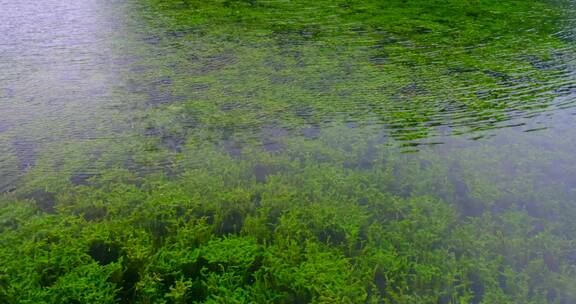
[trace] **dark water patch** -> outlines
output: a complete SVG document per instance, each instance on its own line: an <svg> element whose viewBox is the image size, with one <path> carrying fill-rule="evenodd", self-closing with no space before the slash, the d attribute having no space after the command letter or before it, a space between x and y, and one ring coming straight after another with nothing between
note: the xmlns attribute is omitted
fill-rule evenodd
<svg viewBox="0 0 576 304"><path fill-rule="evenodd" d="M426 94L428 91L425 87L419 84L415 83L410 84L403 87L398 90L398 95L402 97L406 97L419 95Z"/></svg>
<svg viewBox="0 0 576 304"><path fill-rule="evenodd" d="M453 191L455 196L454 200L463 216L480 216L484 211L484 205L476 200L470 196L471 191L466 181L467 180L464 175L464 172L459 163L453 162L450 167L448 175L448 179L452 186Z"/></svg>
<svg viewBox="0 0 576 304"><path fill-rule="evenodd" d="M429 170L432 166L432 162L428 160L424 159L423 159L419 161L420 169L424 171Z"/></svg>
<svg viewBox="0 0 576 304"><path fill-rule="evenodd" d="M362 155L357 159L352 160L348 160L343 163L343 167L347 169L352 169L369 170L373 168L375 164L376 156L376 150L374 146L370 145Z"/></svg>
<svg viewBox="0 0 576 304"><path fill-rule="evenodd" d="M295 80L294 78L289 76L281 75L274 74L269 77L270 80L273 85L286 85L295 82Z"/></svg>
<svg viewBox="0 0 576 304"><path fill-rule="evenodd" d="M282 216L285 212L284 210L278 207L274 208L272 208L272 209L268 211L267 218L268 223L273 227L280 223L280 220Z"/></svg>
<svg viewBox="0 0 576 304"><path fill-rule="evenodd" d="M544 205L542 203L532 199L524 199L517 202L517 206L528 213L532 217L540 219L550 219L552 220L556 218L556 214L551 210Z"/></svg>
<svg viewBox="0 0 576 304"><path fill-rule="evenodd" d="M261 254L257 254L254 260L250 265L246 271L245 282L246 284L251 285L255 284L257 281L257 272L263 268L264 264L264 258Z"/></svg>
<svg viewBox="0 0 576 304"><path fill-rule="evenodd" d="M414 30L415 33L420 34L429 34L434 32L434 30L433 29L421 26L417 26Z"/></svg>
<svg viewBox="0 0 576 304"><path fill-rule="evenodd" d="M150 88L148 91L148 95L147 104L156 106L161 105L171 104L179 101L183 101L185 98L181 96L177 96L173 94L170 90L155 88Z"/></svg>
<svg viewBox="0 0 576 304"><path fill-rule="evenodd" d="M389 62L389 55L386 53L381 51L377 54L373 55L369 57L369 62L375 65L383 65Z"/></svg>
<svg viewBox="0 0 576 304"><path fill-rule="evenodd" d="M504 72L502 72L491 70L483 70L482 72L486 75L501 81L504 82L510 82L512 78L513 77Z"/></svg>
<svg viewBox="0 0 576 304"><path fill-rule="evenodd" d="M281 168L275 165L258 164L253 167L252 172L256 179L256 182L261 183L266 183L269 176L277 173L281 171Z"/></svg>
<svg viewBox="0 0 576 304"><path fill-rule="evenodd" d="M203 32L201 28L195 27L191 27L193 28L183 29L173 30L169 30L165 32L166 36L173 38L182 38L187 36L194 35L202 36ZM189 1L184 1L184 3L189 3Z"/></svg>
<svg viewBox="0 0 576 304"><path fill-rule="evenodd" d="M154 86L165 86L172 85L173 83L172 77L168 76L163 76L155 80L151 83Z"/></svg>
<svg viewBox="0 0 576 304"><path fill-rule="evenodd" d="M409 198L412 194L413 190L413 186L409 184L406 184L401 182L402 170L401 166L397 164L395 164L392 169L392 173L395 178L395 179L391 186L392 192L392 193L403 198Z"/></svg>
<svg viewBox="0 0 576 304"><path fill-rule="evenodd" d="M204 257L200 256L194 262L190 262L184 263L179 267L184 277L189 278L193 280L193 284L189 288L187 293L185 297L191 302L194 301L204 301L208 296L208 291L206 287L201 284L201 279L204 277L203 272L207 270L210 272L215 272L219 269L212 269L215 267L208 261ZM166 286L171 286L174 280L170 279Z"/></svg>
<svg viewBox="0 0 576 304"><path fill-rule="evenodd" d="M16 137L12 142L12 147L15 154L18 160L17 166L18 170L23 171L27 170L35 164L37 156L37 143L33 141L24 138Z"/></svg>
<svg viewBox="0 0 576 304"><path fill-rule="evenodd" d="M450 74L457 74L472 73L479 72L480 70L479 68L469 67L451 67L447 69L449 75Z"/></svg>
<svg viewBox="0 0 576 304"><path fill-rule="evenodd" d="M503 197L499 198L492 204L491 209L492 214L497 215L499 215L506 211L511 210L515 205L515 201L513 198L504 196L506 197Z"/></svg>
<svg viewBox="0 0 576 304"><path fill-rule="evenodd" d="M306 123L313 124L316 122L316 117L317 113L316 109L310 106L308 106L302 105L304 106L299 106L295 109L294 110L294 115L304 120Z"/></svg>
<svg viewBox="0 0 576 304"><path fill-rule="evenodd" d="M313 124L308 127L301 129L302 135L307 138L309 139L313 139L318 138L321 132L321 128L320 125L316 124Z"/></svg>
<svg viewBox="0 0 576 304"><path fill-rule="evenodd" d="M346 122L346 127L349 129L355 129L359 127L359 123L355 121L350 121Z"/></svg>
<svg viewBox="0 0 576 304"><path fill-rule="evenodd" d="M145 89L143 87L139 82L134 79L127 79L129 80L125 80L125 82L122 86L121 88L127 92L130 93L138 93L142 94L145 93Z"/></svg>
<svg viewBox="0 0 576 304"><path fill-rule="evenodd" d="M388 279L387 281L386 276L383 271L379 268L377 268L375 272L372 280L376 289L381 297L382 297L388 294L386 292L388 284Z"/></svg>
<svg viewBox="0 0 576 304"><path fill-rule="evenodd" d="M243 106L243 104L237 102L234 102L230 103L225 103L221 105L220 106L220 110L226 112L232 111L234 110L241 109Z"/></svg>
<svg viewBox="0 0 576 304"><path fill-rule="evenodd" d="M562 86L561 87L554 90L553 92L558 95L561 96L571 96L576 95L576 84L572 83L571 84L567 84Z"/></svg>
<svg viewBox="0 0 576 304"><path fill-rule="evenodd" d="M86 221L98 221L103 219L107 216L108 212L107 208L103 206L98 206L92 205L80 209L77 213L81 215Z"/></svg>
<svg viewBox="0 0 576 304"><path fill-rule="evenodd" d="M122 254L121 248L118 244L106 242L101 240L94 240L89 244L88 254L97 262L102 265L107 265L114 262L118 261Z"/></svg>
<svg viewBox="0 0 576 304"><path fill-rule="evenodd" d="M527 234L528 237L533 237L546 230L546 227L543 221L538 220L533 224L532 228Z"/></svg>
<svg viewBox="0 0 576 304"><path fill-rule="evenodd" d="M561 63L553 59L542 59L537 56L533 55L527 55L520 58L521 59L527 61L532 67L538 70L545 71L562 71L566 69L566 65Z"/></svg>
<svg viewBox="0 0 576 304"><path fill-rule="evenodd" d="M391 33L386 32L380 29L381 30L376 30L377 34L381 37L377 41L372 47L374 49L382 49L389 46L400 43L401 41L400 37L395 36Z"/></svg>
<svg viewBox="0 0 576 304"><path fill-rule="evenodd" d="M279 153L285 150L285 146L283 143L276 141L268 139L262 142L262 148L266 151L270 153Z"/></svg>
<svg viewBox="0 0 576 304"><path fill-rule="evenodd" d="M258 0L224 0L226 1L222 2L223 7L231 7L244 4L245 5L249 5L247 6L253 7L257 6L260 1Z"/></svg>
<svg viewBox="0 0 576 304"><path fill-rule="evenodd" d="M547 290L546 298L549 303L555 303L558 297L556 290L556 289L551 288Z"/></svg>
<svg viewBox="0 0 576 304"><path fill-rule="evenodd" d="M163 243L165 238L169 235L172 225L170 223L158 216L158 217L146 219L139 224L151 237L153 241L154 246L157 248L161 247Z"/></svg>
<svg viewBox="0 0 576 304"><path fill-rule="evenodd" d="M98 174L88 173L79 173L72 176L71 176L69 180L72 185L77 186L81 185L90 186L94 185L93 181L90 180L97 176L98 176Z"/></svg>
<svg viewBox="0 0 576 304"><path fill-rule="evenodd" d="M196 82L198 83L192 83L188 85L188 87L190 90L197 91L204 91L210 89L212 85L208 83Z"/></svg>
<svg viewBox="0 0 576 304"><path fill-rule="evenodd" d="M470 283L470 287L469 287L473 294L473 297L471 301L471 304L479 304L481 303L485 293L485 287L480 276L474 273L470 273L472 274L469 274L468 279Z"/></svg>
<svg viewBox="0 0 576 304"><path fill-rule="evenodd" d="M57 265L49 264L40 264L37 270L38 273L40 274L38 282L40 286L44 287L44 288L53 286L60 277L66 274L67 270L63 267Z"/></svg>
<svg viewBox="0 0 576 304"><path fill-rule="evenodd" d="M309 290L305 289L299 290L290 290L292 289L285 291L287 294L285 299L283 299L282 303L304 304L311 303L314 297L313 298L313 293Z"/></svg>
<svg viewBox="0 0 576 304"><path fill-rule="evenodd" d="M163 76L146 83L142 83L138 81L131 79L127 82L127 88L129 92L142 94L146 94L147 98L146 103L149 106L160 106L182 101L186 99L186 96L175 95L173 91L173 78L170 76Z"/></svg>
<svg viewBox="0 0 576 304"><path fill-rule="evenodd" d="M171 225L168 222L158 219L151 221L147 224L147 229L156 239L160 239L164 238L169 235Z"/></svg>
<svg viewBox="0 0 576 304"><path fill-rule="evenodd" d="M161 149L165 149L169 151L176 152L182 152L182 147L186 144L187 138L186 132L179 132L173 131L161 126L148 126L144 131L144 136L149 137L156 138L158 142L157 148ZM190 121L180 122L175 122L175 124L185 125L183 126L189 125L190 129L196 127L195 120L191 119Z"/></svg>
<svg viewBox="0 0 576 304"><path fill-rule="evenodd" d="M146 65L135 65L130 68L130 72L136 74L142 74L150 71L150 67Z"/></svg>
<svg viewBox="0 0 576 304"><path fill-rule="evenodd" d="M186 138L184 135L180 134L168 135L168 134L161 137L161 146L166 149L173 152L180 152L182 151L182 147L186 144Z"/></svg>
<svg viewBox="0 0 576 304"><path fill-rule="evenodd" d="M377 156L377 150L374 144L370 144L363 154L359 161L358 166L358 168L365 170L367 170L372 169L375 163Z"/></svg>
<svg viewBox="0 0 576 304"><path fill-rule="evenodd" d="M242 155L243 148L243 144L239 141L231 140L224 140L220 142L226 152L231 156L235 158L240 158Z"/></svg>
<svg viewBox="0 0 576 304"><path fill-rule="evenodd" d="M286 46L297 45L301 44L318 39L321 33L321 29L319 26L310 24L311 25L303 25L289 24L291 25L283 24L275 24L272 28L273 36L276 40L279 46Z"/></svg>
<svg viewBox="0 0 576 304"><path fill-rule="evenodd" d="M1 184L0 187L0 194L5 194L14 192L17 189L16 186L9 184L11 183L7 183L5 184Z"/></svg>
<svg viewBox="0 0 576 304"><path fill-rule="evenodd" d="M17 219L13 218L8 218L10 219L5 219L0 221L0 233L1 233L6 230L15 230L19 228L20 226L20 225Z"/></svg>
<svg viewBox="0 0 576 304"><path fill-rule="evenodd" d="M122 162L122 168L123 168L129 171L135 171L139 168L138 164L132 155L127 155L123 161Z"/></svg>
<svg viewBox="0 0 576 304"><path fill-rule="evenodd" d="M220 236L240 233L244 223L244 214L240 210L232 209L233 210L226 211L222 217L216 228L215 233Z"/></svg>
<svg viewBox="0 0 576 304"><path fill-rule="evenodd" d="M220 136L222 140L230 140L235 137L234 136L239 130L233 126L222 126L224 127L219 127L217 131L219 131L221 135L222 136Z"/></svg>
<svg viewBox="0 0 576 304"><path fill-rule="evenodd" d="M224 52L219 54L206 57L201 60L201 67L199 68L199 72L204 73L211 73L219 71L230 67L237 62L236 56L231 52Z"/></svg>
<svg viewBox="0 0 576 304"><path fill-rule="evenodd" d="M271 153L276 153L284 151L284 144L279 140L282 138L290 135L290 131L288 129L276 126L270 125L266 125L261 128L261 138L262 146L264 150Z"/></svg>
<svg viewBox="0 0 576 304"><path fill-rule="evenodd" d="M117 284L121 289L119 292L119 297L120 303L133 303L133 300L136 293L136 286L140 279L140 269L143 267L139 263L128 260L123 263L123 269L118 279L112 279L111 281Z"/></svg>
<svg viewBox="0 0 576 304"><path fill-rule="evenodd" d="M180 267L185 277L190 278L196 279L201 277L202 275L202 270L204 269L208 269L210 264L211 263L202 256L199 256L194 262L190 262L184 263Z"/></svg>
<svg viewBox="0 0 576 304"><path fill-rule="evenodd" d="M191 53L186 56L187 61L191 63L196 63L200 62L201 58L199 55L192 53Z"/></svg>
<svg viewBox="0 0 576 304"><path fill-rule="evenodd" d="M503 265L500 265L498 268L498 274L497 279L499 288L505 292L506 292L508 288L507 279L505 275L504 276L505 270Z"/></svg>
<svg viewBox="0 0 576 304"><path fill-rule="evenodd" d="M267 138L272 138L285 137L289 135L290 135L290 130L282 127L271 125L266 125L261 128L261 131L262 137Z"/></svg>
<svg viewBox="0 0 576 304"><path fill-rule="evenodd" d="M347 240L346 233L343 229L335 226L330 227L326 227L317 232L317 236L318 240L323 243L329 245L335 246L339 246L345 244Z"/></svg>
<svg viewBox="0 0 576 304"><path fill-rule="evenodd" d="M196 219L201 219L205 220L207 224L211 225L215 223L216 212L213 210L196 210L193 214Z"/></svg>
<svg viewBox="0 0 576 304"><path fill-rule="evenodd" d="M261 207L262 195L261 193L257 192L252 194L251 194L250 198L250 202L252 203L255 208L257 208Z"/></svg>
<svg viewBox="0 0 576 304"><path fill-rule="evenodd" d="M549 270L556 273L560 272L560 264L557 257L556 257L554 253L553 253L548 250L546 250L543 254L543 259L544 263Z"/></svg>
<svg viewBox="0 0 576 304"><path fill-rule="evenodd" d="M536 128L532 128L522 131L526 133L535 132L547 130L550 128L547 127L540 127Z"/></svg>
<svg viewBox="0 0 576 304"><path fill-rule="evenodd" d="M150 45L156 46L161 44L163 39L160 37L156 35L149 35L142 38L140 39L144 42Z"/></svg>
<svg viewBox="0 0 576 304"><path fill-rule="evenodd" d="M361 254L361 250L369 243L368 229L366 226L362 226L359 231L358 234L357 238L354 243L353 250L356 252L352 252L351 256L356 256L360 254Z"/></svg>
<svg viewBox="0 0 576 304"><path fill-rule="evenodd" d="M24 195L21 198L33 200L35 203L36 208L44 212L49 213L55 213L55 206L57 202L56 195L55 193L46 191L46 190L39 189Z"/></svg>

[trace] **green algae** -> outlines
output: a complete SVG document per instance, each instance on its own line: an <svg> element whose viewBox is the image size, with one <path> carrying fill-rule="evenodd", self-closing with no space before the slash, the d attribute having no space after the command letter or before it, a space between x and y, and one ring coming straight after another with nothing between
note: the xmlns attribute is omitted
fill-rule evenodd
<svg viewBox="0 0 576 304"><path fill-rule="evenodd" d="M555 108L555 99L569 83L570 43L555 36L563 8L541 1L152 1L131 2L134 11L125 22L138 24L140 31L127 41L117 42L131 60L113 95L122 111L109 118L119 130L115 137L44 144L15 191L3 195L0 207L0 303L26 303L570 303L576 300L574 200L570 174L574 172L571 137L546 133L534 144L530 135L510 127L496 138L472 142L461 137L489 136L492 132ZM556 150L525 149L552 142ZM563 164L558 172L546 173L554 162ZM19 166L16 155L4 166Z"/></svg>
<svg viewBox="0 0 576 304"><path fill-rule="evenodd" d="M230 173L213 174L202 169L192 170L172 182L148 177L140 187L117 180L104 182L97 187L81 186L72 187L58 196L54 214L39 211L32 201L10 202L3 205L2 232L2 256L19 258L3 259L3 276L7 283L2 296L9 302L24 300L35 302L71 301L111 303L117 300L150 303L206 302L210 303L287 302L356 303L360 302L431 303L483 302L532 303L567 301L573 298L573 233L566 230L567 223L532 216L518 204L498 213L487 212L475 218L460 219L457 208L432 197L422 196L399 197L382 190L386 177L369 176L361 171L326 165L307 165L303 169L269 175L265 184L242 176L251 167L224 163L220 169Z"/></svg>

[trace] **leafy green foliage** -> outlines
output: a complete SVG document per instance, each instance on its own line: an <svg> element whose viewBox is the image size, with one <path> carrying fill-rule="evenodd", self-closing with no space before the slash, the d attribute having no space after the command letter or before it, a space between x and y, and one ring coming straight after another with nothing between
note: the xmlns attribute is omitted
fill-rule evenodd
<svg viewBox="0 0 576 304"><path fill-rule="evenodd" d="M562 9L546 1L435 1L401 0L377 1L144 0L130 2L134 10L125 23L140 21L141 35L119 45L130 54L130 70L118 86L118 98L129 112L117 118L130 122L117 139L48 144L16 190L0 197L0 303L19 303L562 303L576 302L576 231L573 189L567 177L575 171L571 137L542 136L536 146L554 143L561 152L527 148L513 143L528 143L532 138L511 131L494 140L475 144L455 136L452 149L418 146L442 134L441 127L450 128L450 135L477 133L506 126L512 118L537 114L551 106L553 96L537 92L562 88L566 71L557 67L560 55L572 58L569 51L560 52L569 43L553 35ZM72 174L86 167L94 168L95 174ZM17 159L10 159L8 166L16 166ZM550 166L558 170L547 175Z"/></svg>
<svg viewBox="0 0 576 304"><path fill-rule="evenodd" d="M555 229L558 224L531 216L518 205L498 214L487 212L477 217L462 218L456 207L430 196L397 197L383 190L395 180L380 176L384 170L350 169L325 165L308 166L289 172L278 172L268 177L266 184L247 178L231 178L235 175L253 174L250 166L240 162L212 168L229 172L207 175L202 169L192 170L171 182L148 177L140 187L114 181L103 181L98 187L72 186L56 200L55 213L46 213L30 201L7 201L2 205L3 223L1 258L2 297L9 303L44 302L112 303L117 302L161 303L292 303L296 302L333 303L462 303L489 303L495 301L506 303L551 303L574 300L573 237ZM87 206L96 204L107 211L96 218L86 217ZM234 221L237 225L222 229L226 221Z"/></svg>

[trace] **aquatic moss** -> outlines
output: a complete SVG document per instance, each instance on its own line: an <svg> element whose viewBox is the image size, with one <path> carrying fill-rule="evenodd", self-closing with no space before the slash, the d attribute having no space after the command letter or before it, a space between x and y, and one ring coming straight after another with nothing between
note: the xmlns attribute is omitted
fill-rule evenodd
<svg viewBox="0 0 576 304"><path fill-rule="evenodd" d="M32 139L12 140L12 134L2 134L2 145L31 152L15 155L2 164L8 171L32 164L16 190L3 195L0 204L0 301L10 303L499 303L570 303L576 301L573 180L571 137L545 133L537 141L513 127L490 139L490 131L515 125L555 107L556 97L566 93L571 55L569 42L554 35L562 10L546 1L176 1L135 1L125 23L138 23L139 33L118 44L130 59L113 95L121 112L108 117L118 129L111 138L66 140L42 144L38 151L24 148ZM556 151L539 149L553 143Z"/></svg>

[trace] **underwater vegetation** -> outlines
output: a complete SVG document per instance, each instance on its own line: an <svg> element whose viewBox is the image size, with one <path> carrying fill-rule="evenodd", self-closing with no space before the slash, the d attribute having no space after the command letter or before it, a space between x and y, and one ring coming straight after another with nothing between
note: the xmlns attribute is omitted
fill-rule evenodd
<svg viewBox="0 0 576 304"><path fill-rule="evenodd" d="M384 165L378 156L373 169L349 168L318 162L313 157L296 160L270 156L264 150L249 160L238 160L215 151L203 151L205 165L196 164L172 181L161 175L141 178L123 169L112 171L86 185L68 186L56 193L46 189L19 200L5 196L0 211L0 262L0 297L3 303L572 303L576 297L576 246L574 238L576 230L572 217L574 206L544 206L549 214L539 214L531 207L516 203L476 206L481 210L476 216L464 216L458 206L429 195L393 195L394 188L415 185L428 174L438 174L444 168L425 168L420 164L411 166L411 173L399 184L391 164ZM458 190L452 185L444 186L457 196ZM421 187L443 187L440 183ZM496 202L506 195L497 194Z"/></svg>
<svg viewBox="0 0 576 304"><path fill-rule="evenodd" d="M270 1L256 0L131 0L123 3L121 29L109 37L115 78L97 99L105 103L79 131L73 123L35 126L0 122L0 188L8 190L0 195L0 303L436 303L509 304L576 303L576 162L572 129L549 131L546 123L554 113L573 108L575 34L564 24L573 8L561 1L525 0L363 0ZM1 98L17 98L6 89Z"/></svg>

